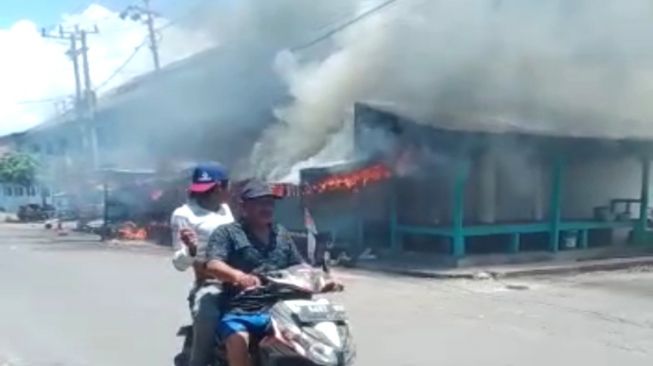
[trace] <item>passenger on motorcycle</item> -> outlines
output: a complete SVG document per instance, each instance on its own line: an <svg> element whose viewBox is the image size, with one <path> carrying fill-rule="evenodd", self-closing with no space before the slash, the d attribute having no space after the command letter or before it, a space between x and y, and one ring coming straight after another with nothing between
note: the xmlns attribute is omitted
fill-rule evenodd
<svg viewBox="0 0 653 366"><path fill-rule="evenodd" d="M226 203L229 197L229 179L227 171L220 165L216 163L199 164L193 171L192 182L188 189L189 193L189 198L188 202L175 210L171 218L171 224L173 235L173 245L176 250L172 261L175 268L180 271L184 271L192 267L195 274L195 282L188 297L189 304L193 320L193 340L190 355L189 366L207 366L212 362L215 348L215 324L220 318L218 297L221 291L219 281L213 279L205 273L203 264L196 260L204 257L209 236L217 227L234 221L230 208Z"/></svg>
<svg viewBox="0 0 653 366"><path fill-rule="evenodd" d="M270 324L270 317L264 296L258 297L255 291L245 297L237 296L242 290L260 286L260 279L254 273L284 269L304 262L287 230L273 222L276 197L269 185L257 180L252 180L245 185L241 193L242 209L242 217L239 221L217 228L210 237L207 252L206 271L224 282L222 305L223 316L218 325L218 332L226 347L229 366L249 366L251 362L249 352L250 339L260 339Z"/></svg>

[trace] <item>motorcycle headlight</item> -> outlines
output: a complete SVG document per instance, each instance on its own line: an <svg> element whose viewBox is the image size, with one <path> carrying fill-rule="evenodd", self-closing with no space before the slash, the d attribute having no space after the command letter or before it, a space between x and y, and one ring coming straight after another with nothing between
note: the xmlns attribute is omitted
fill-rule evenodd
<svg viewBox="0 0 653 366"><path fill-rule="evenodd" d="M317 343L310 346L307 353L308 358L315 363L321 365L338 365L338 357L336 351L331 347L318 343Z"/></svg>

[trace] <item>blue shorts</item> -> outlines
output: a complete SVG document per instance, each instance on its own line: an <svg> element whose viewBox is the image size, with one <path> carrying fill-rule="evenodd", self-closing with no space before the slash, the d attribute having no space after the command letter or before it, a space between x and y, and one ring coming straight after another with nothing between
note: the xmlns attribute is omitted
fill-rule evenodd
<svg viewBox="0 0 653 366"><path fill-rule="evenodd" d="M224 340L235 333L247 333L256 338L262 338L268 329L271 319L270 315L266 313L240 314L226 313L221 319L218 326L218 333L221 339Z"/></svg>

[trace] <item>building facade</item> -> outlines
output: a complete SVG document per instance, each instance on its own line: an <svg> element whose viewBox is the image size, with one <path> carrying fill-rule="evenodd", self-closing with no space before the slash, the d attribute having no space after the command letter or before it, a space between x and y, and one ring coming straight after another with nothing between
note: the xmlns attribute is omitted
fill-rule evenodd
<svg viewBox="0 0 653 366"><path fill-rule="evenodd" d="M16 213L21 206L29 204L36 204L40 205L44 203L51 203L51 193L48 189L38 185L32 185L26 186L3 182L0 182L0 211Z"/></svg>

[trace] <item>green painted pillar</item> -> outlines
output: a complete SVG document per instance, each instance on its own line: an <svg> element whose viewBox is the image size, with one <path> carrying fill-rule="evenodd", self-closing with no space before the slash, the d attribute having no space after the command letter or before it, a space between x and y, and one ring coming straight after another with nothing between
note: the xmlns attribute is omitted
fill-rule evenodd
<svg viewBox="0 0 653 366"><path fill-rule="evenodd" d="M648 210L649 204L650 182L650 159L647 157L642 160L642 179L641 184L640 207L639 219L637 222L635 230L636 238L635 243L641 244L645 241L648 224Z"/></svg>
<svg viewBox="0 0 653 366"><path fill-rule="evenodd" d="M397 190L397 186L396 181L397 180L393 179L390 184L389 190L390 200L390 248L393 253L398 253L401 251L401 247L402 243L400 242L397 228L398 224L398 209Z"/></svg>
<svg viewBox="0 0 653 366"><path fill-rule="evenodd" d="M461 257L465 256L464 218L464 197L466 185L469 173L470 161L466 158L463 160L457 163L453 191L453 248L452 253L454 257Z"/></svg>
<svg viewBox="0 0 653 366"><path fill-rule="evenodd" d="M583 249L587 249L589 245L589 230L587 229L580 231L580 248Z"/></svg>
<svg viewBox="0 0 653 366"><path fill-rule="evenodd" d="M518 253L520 249L520 245L521 237L520 233L515 233L511 235L510 240L509 252L513 254Z"/></svg>
<svg viewBox="0 0 653 366"><path fill-rule="evenodd" d="M365 211L363 208L363 191L359 190L356 194L356 243L358 251L363 251L365 248L365 234L364 230L365 220Z"/></svg>
<svg viewBox="0 0 653 366"><path fill-rule="evenodd" d="M560 155L555 158L553 165L550 203L550 237L549 250L553 252L558 252L560 248L560 228L561 216L562 194L562 186L565 161L563 156Z"/></svg>
<svg viewBox="0 0 653 366"><path fill-rule="evenodd" d="M357 226L356 231L357 229L357 241L356 245L360 251L364 250L365 246L365 235L364 222L363 218L359 215Z"/></svg>

